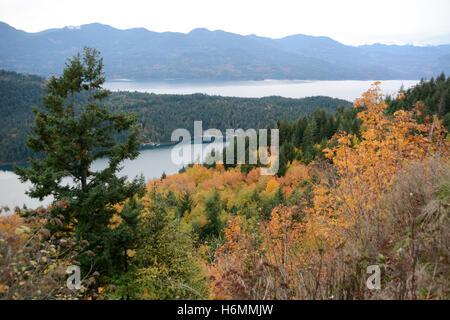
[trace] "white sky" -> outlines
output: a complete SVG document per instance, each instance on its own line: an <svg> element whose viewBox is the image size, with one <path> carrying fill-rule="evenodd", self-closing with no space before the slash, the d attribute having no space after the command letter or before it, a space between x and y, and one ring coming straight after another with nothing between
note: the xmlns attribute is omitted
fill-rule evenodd
<svg viewBox="0 0 450 320"><path fill-rule="evenodd" d="M146 0L27 0L0 0L0 20L26 32L34 32L52 28L98 22L122 29L137 27L143 27L153 31L174 31L186 33L197 27L204 27L213 30L218 29L246 35L251 34L276 38L299 33L320 36L328 36L343 43L355 45L378 42L403 44L408 43L420 45L450 43L450 0L296 0L255 0L160 0L156 1Z"/></svg>

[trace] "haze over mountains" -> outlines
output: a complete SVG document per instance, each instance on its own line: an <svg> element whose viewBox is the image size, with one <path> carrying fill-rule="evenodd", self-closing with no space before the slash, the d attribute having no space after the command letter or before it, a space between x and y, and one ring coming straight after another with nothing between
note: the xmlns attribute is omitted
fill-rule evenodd
<svg viewBox="0 0 450 320"><path fill-rule="evenodd" d="M47 30L35 33L28 33L14 28L5 23L0 22L0 69L10 70L47 76L61 71L67 58L82 50L83 46L93 46L102 52L107 79L166 80L170 79L185 80L247 80L280 79L334 80L411 79L429 78L443 72L450 73L450 45L444 45L423 47L374 44L355 47L342 44L328 37L316 37L299 34L278 39L274 39L252 35L244 36L219 30L195 29L186 34L173 32L156 33L143 28L120 30L107 25L96 23L73 27Z"/></svg>

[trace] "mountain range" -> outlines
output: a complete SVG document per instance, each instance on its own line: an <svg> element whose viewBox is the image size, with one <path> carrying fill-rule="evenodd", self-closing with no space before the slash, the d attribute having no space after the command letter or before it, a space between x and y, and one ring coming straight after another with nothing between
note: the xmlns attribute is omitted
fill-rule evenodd
<svg viewBox="0 0 450 320"><path fill-rule="evenodd" d="M429 46L421 47L409 45L388 45L380 44L356 46L348 46L327 37L318 37L299 34L276 39L251 35L244 36L219 30L211 31L203 28L195 29L188 33L166 32L159 33L140 28L122 30L98 23L87 24L77 27L67 27L30 33L16 29L6 23L0 22L0 69L47 76L60 73L67 58L81 51L84 45L97 48L103 56L107 79L159 80L251 80L274 79L331 80L365 80L412 79L429 78L443 72L450 73L450 45Z"/></svg>

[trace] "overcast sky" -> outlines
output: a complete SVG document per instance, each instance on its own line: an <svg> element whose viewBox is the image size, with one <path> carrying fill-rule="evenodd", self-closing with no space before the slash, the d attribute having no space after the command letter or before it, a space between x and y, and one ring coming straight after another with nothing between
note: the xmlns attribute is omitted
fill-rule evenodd
<svg viewBox="0 0 450 320"><path fill-rule="evenodd" d="M26 32L35 32L47 29L68 26L75 26L88 23L98 22L122 29L137 27L143 27L153 31L174 31L186 33L195 28L204 27L214 31L218 29L246 35L251 34L276 38L299 33L320 36L328 36L343 43L354 45L379 43L416 44L420 45L450 43L450 0L310 0L256 0L160 0L156 1L120 0L0 0L0 20Z"/></svg>

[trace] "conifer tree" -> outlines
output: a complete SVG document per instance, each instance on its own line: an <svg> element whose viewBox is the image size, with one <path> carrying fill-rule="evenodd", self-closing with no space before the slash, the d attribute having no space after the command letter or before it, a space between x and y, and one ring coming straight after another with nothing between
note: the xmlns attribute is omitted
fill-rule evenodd
<svg viewBox="0 0 450 320"><path fill-rule="evenodd" d="M219 237L222 231L223 226L220 218L220 214L222 205L220 199L219 193L214 189L212 196L205 202L206 208L206 216L208 220L205 226L201 229L200 236L202 240L208 239L208 240Z"/></svg>
<svg viewBox="0 0 450 320"><path fill-rule="evenodd" d="M193 203L193 200L191 195L187 190L180 195L180 199L178 201L176 212L176 213L177 218L183 218L183 216L187 213L188 215L191 211Z"/></svg>
<svg viewBox="0 0 450 320"><path fill-rule="evenodd" d="M32 129L34 135L28 139L27 144L35 153L42 156L30 160L30 167L16 167L16 172L23 182L28 181L33 184L28 193L31 197L42 199L48 196L53 196L52 216L60 218L59 226L52 226L53 233L74 233L79 241L85 240L89 243L84 253L78 257L84 271L104 271L111 262L105 247L111 231L108 225L111 218L116 212L115 205L124 201L142 191L144 187L143 178L136 178L130 182L126 181L127 177L120 177L116 175L121 169L120 164L126 159L133 159L138 156L140 144L136 118L133 114L113 113L99 103L110 93L101 87L105 81L102 58L97 50L85 47L83 55L79 54L68 60L60 78L54 76L47 82L46 95L43 100L43 108L33 107L35 119ZM91 167L95 160L108 157L108 166L102 170L94 171ZM128 135L124 142L117 142L118 134Z"/></svg>
<svg viewBox="0 0 450 320"><path fill-rule="evenodd" d="M132 286L138 294L130 298L149 299L204 299L207 294L205 278L200 264L201 258L199 250L194 247L196 238L187 230L183 229L178 221L172 218L164 199L161 195L154 192L149 192L148 197L149 203L145 206L141 226L139 230L139 242L133 262L133 266L136 270Z"/></svg>

